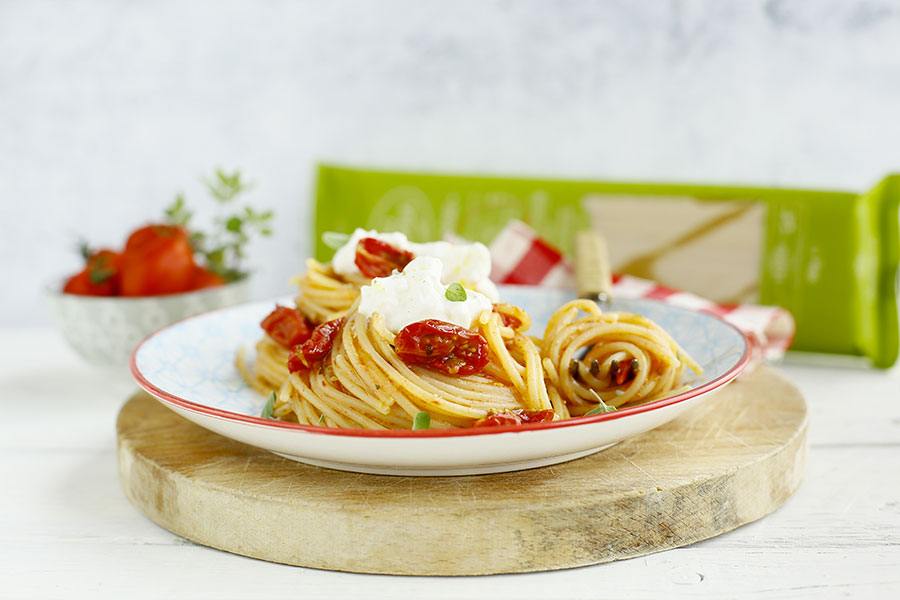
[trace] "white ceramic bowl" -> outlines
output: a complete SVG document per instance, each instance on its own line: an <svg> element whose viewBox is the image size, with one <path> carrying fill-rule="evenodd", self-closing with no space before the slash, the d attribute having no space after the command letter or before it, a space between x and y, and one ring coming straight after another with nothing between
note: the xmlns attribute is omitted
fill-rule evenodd
<svg viewBox="0 0 900 600"><path fill-rule="evenodd" d="M155 331L188 317L212 310L246 302L249 297L249 282L247 278L227 285L190 292L158 296L136 297L99 297L61 293L61 285L47 290L47 296L57 325L70 345L87 361L97 365L111 367L127 367L132 350L143 339Z"/></svg>
<svg viewBox="0 0 900 600"><path fill-rule="evenodd" d="M397 475L465 475L508 471L549 465L584 456L670 421L691 407L712 397L743 370L750 355L745 335L718 317L658 302L642 300L616 300L614 308L644 314L664 327L703 366L704 374L689 383L694 387L671 397L609 413L567 420L502 428L375 431L315 427L259 418L266 399L246 386L234 366L235 351L242 346L250 350L260 334L259 322L271 309L275 301L256 302L205 314L163 329L144 341L135 351L131 367L138 384L178 414L216 433L305 463L348 471ZM528 310L534 319L533 332L540 332L552 312L572 296L567 292L537 288L504 286L501 297Z"/></svg>

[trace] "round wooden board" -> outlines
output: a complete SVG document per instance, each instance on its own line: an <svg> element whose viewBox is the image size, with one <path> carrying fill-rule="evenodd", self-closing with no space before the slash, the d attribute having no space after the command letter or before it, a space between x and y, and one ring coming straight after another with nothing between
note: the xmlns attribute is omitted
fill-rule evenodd
<svg viewBox="0 0 900 600"><path fill-rule="evenodd" d="M345 473L304 465L219 436L181 418L142 392L135 395L123 406L117 422L119 467L122 485L131 502L162 527L198 543L252 557L294 565L357 572L422 575L468 575L560 569L621 559L685 545L726 532L774 511L797 489L802 477L806 451L807 412L804 400L795 388L774 371L763 366L676 421L590 457L550 467L512 473L466 477L410 478Z"/></svg>

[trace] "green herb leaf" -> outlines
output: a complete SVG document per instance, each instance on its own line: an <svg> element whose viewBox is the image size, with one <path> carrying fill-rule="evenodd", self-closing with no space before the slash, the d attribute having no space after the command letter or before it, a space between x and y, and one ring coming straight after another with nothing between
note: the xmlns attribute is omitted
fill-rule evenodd
<svg viewBox="0 0 900 600"><path fill-rule="evenodd" d="M243 221L240 217L236 216L230 216L226 221L225 226L228 231L235 233L241 232L243 225Z"/></svg>
<svg viewBox="0 0 900 600"><path fill-rule="evenodd" d="M166 220L173 225L184 226L188 225L193 215L193 213L187 209L184 195L179 192L172 204L165 209Z"/></svg>
<svg viewBox="0 0 900 600"><path fill-rule="evenodd" d="M464 302L467 298L466 290L460 283L454 282L448 286L445 292L445 298L450 301L457 302Z"/></svg>
<svg viewBox="0 0 900 600"><path fill-rule="evenodd" d="M323 412L320 416L317 421L317 425L321 425L324 421L325 417L325 415Z"/></svg>
<svg viewBox="0 0 900 600"><path fill-rule="evenodd" d="M248 274L241 264L246 252L246 246L254 235L265 237L272 236L271 222L275 213L269 209L259 212L248 206L239 207L231 213L221 213L213 219L213 226L208 232L188 227L194 213L188 209L184 194L178 194L172 204L165 209L165 219L167 223L189 228L189 238L192 248L206 268L230 282L244 279ZM216 168L211 178L205 180L209 193L217 203L221 205L220 211L225 211L225 205L232 203L242 193L251 187L243 178L238 169L230 172Z"/></svg>
<svg viewBox="0 0 900 600"><path fill-rule="evenodd" d="M599 395L594 390L590 390L599 403L599 405L584 414L584 416L589 416L598 414L602 414L618 410L614 407L606 404Z"/></svg>
<svg viewBox="0 0 900 600"><path fill-rule="evenodd" d="M415 430L422 430L429 429L431 424L431 418L429 413L425 412L418 412L414 418L412 429Z"/></svg>
<svg viewBox="0 0 900 600"><path fill-rule="evenodd" d="M322 242L329 248L336 250L343 246L350 239L350 235L345 233L331 231L327 231L322 233Z"/></svg>
<svg viewBox="0 0 900 600"><path fill-rule="evenodd" d="M213 178L206 181L207 188L214 199L223 204L233 201L236 196L250 187L248 183L243 181L239 169L229 173L221 169L216 169Z"/></svg>
<svg viewBox="0 0 900 600"><path fill-rule="evenodd" d="M273 418L273 412L276 399L276 395L274 391L272 391L262 411L261 416L262 418L271 419Z"/></svg>

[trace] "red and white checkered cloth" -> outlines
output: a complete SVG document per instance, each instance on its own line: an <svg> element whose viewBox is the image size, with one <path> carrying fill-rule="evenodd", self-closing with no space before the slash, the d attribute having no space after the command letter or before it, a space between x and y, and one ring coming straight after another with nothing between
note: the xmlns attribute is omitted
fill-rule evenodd
<svg viewBox="0 0 900 600"><path fill-rule="evenodd" d="M791 344L795 330L795 323L790 313L783 308L753 305L721 305L687 292L678 291L647 280L627 275L613 275L613 297L632 299L654 299L677 306L705 312L718 316L737 327L749 338L755 357L773 361L780 358ZM511 221L491 243L492 268L491 279L497 283L514 284L545 285L555 287L574 287L574 271L559 251L540 238L531 227L521 221Z"/></svg>

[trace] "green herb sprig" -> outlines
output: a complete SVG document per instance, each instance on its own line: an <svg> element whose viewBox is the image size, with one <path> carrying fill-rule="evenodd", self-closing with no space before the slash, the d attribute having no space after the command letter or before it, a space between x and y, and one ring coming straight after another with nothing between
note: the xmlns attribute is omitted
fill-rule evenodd
<svg viewBox="0 0 900 600"><path fill-rule="evenodd" d="M193 212L187 209L185 197L183 193L178 193L172 204L165 209L166 220L171 224L186 227L193 216Z"/></svg>
<svg viewBox="0 0 900 600"><path fill-rule="evenodd" d="M594 415L607 413L616 411L616 408L605 403L599 395L593 390L589 390L597 400L599 404L598 406L583 414L583 416L590 416Z"/></svg>

